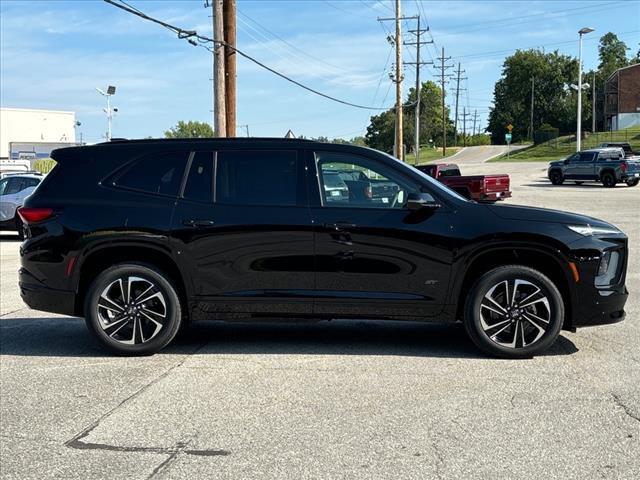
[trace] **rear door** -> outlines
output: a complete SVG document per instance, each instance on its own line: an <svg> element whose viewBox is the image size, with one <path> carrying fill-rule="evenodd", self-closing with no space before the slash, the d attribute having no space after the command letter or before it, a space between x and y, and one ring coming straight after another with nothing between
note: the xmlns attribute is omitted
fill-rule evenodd
<svg viewBox="0 0 640 480"><path fill-rule="evenodd" d="M315 313L328 316L397 317L425 318L436 316L441 312L447 289L453 246L445 240L450 233L450 213L446 207L411 213L405 206L408 194L420 192L421 188L413 179L403 175L388 165L367 157L346 153L327 151L315 151L308 154L308 167L314 174L310 179L311 201L316 243L317 295ZM326 185L325 174L334 170L360 170L373 182L385 183L395 193L391 197L383 196L364 199L350 195L340 202L331 200L330 188Z"/></svg>
<svg viewBox="0 0 640 480"><path fill-rule="evenodd" d="M177 203L172 222L172 236L192 283L201 317L210 317L216 312L271 314L311 314L314 284L313 261L313 236L310 213L307 203L305 169L296 150L246 150L200 151L193 152L182 193Z"/></svg>

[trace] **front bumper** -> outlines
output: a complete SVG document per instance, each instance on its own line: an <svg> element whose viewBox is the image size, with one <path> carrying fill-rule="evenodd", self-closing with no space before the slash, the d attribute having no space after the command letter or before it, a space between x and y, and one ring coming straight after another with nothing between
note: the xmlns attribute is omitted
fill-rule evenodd
<svg viewBox="0 0 640 480"><path fill-rule="evenodd" d="M624 307L628 297L628 291L624 285L621 289L611 290L600 290L590 296L590 298L580 302L574 313L573 323L573 327L576 328L617 323L623 321L626 315Z"/></svg>

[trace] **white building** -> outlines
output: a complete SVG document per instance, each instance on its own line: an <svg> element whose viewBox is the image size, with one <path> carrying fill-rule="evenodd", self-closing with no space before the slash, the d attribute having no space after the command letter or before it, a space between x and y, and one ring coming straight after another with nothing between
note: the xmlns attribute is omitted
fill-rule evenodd
<svg viewBox="0 0 640 480"><path fill-rule="evenodd" d="M0 109L0 158L8 158L12 155L10 144L19 145L21 149L27 148L37 152L37 157L46 156L48 149L47 144L57 144L52 148L57 148L64 144L75 144L75 112L13 108L4 108Z"/></svg>

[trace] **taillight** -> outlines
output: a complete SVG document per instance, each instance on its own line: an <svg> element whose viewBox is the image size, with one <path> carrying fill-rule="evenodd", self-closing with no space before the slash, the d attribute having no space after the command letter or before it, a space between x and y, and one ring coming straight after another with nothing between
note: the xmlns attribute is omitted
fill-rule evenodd
<svg viewBox="0 0 640 480"><path fill-rule="evenodd" d="M620 165L620 166L622 173L626 173L628 169L628 163L625 161L623 161Z"/></svg>
<svg viewBox="0 0 640 480"><path fill-rule="evenodd" d="M365 187L365 196L370 199L373 197L372 191L372 187L369 185Z"/></svg>
<svg viewBox="0 0 640 480"><path fill-rule="evenodd" d="M49 218L53 215L53 208L41 208L21 207L18 209L18 213L22 220L26 224L31 224L40 222Z"/></svg>

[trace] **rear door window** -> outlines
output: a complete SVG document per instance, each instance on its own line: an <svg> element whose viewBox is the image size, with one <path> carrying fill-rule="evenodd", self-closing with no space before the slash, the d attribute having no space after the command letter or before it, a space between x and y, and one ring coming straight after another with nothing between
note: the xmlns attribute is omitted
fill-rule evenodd
<svg viewBox="0 0 640 480"><path fill-rule="evenodd" d="M210 203L213 201L213 164L214 156L213 152L197 152L192 159L183 194L183 198L189 200Z"/></svg>
<svg viewBox="0 0 640 480"><path fill-rule="evenodd" d="M8 183L5 189L4 195L9 195L18 193L21 189L22 181L22 179L18 177L13 177L8 179Z"/></svg>
<svg viewBox="0 0 640 480"><path fill-rule="evenodd" d="M297 156L296 151L238 151L231 150L217 152L215 194L217 203L221 203L233 205L297 205L301 196Z"/></svg>
<svg viewBox="0 0 640 480"><path fill-rule="evenodd" d="M117 186L136 190L149 193L172 196L177 196L181 183L186 163L189 153L185 151L180 151L176 152L170 152L147 155L138 160L123 173L116 180L113 184Z"/></svg>

